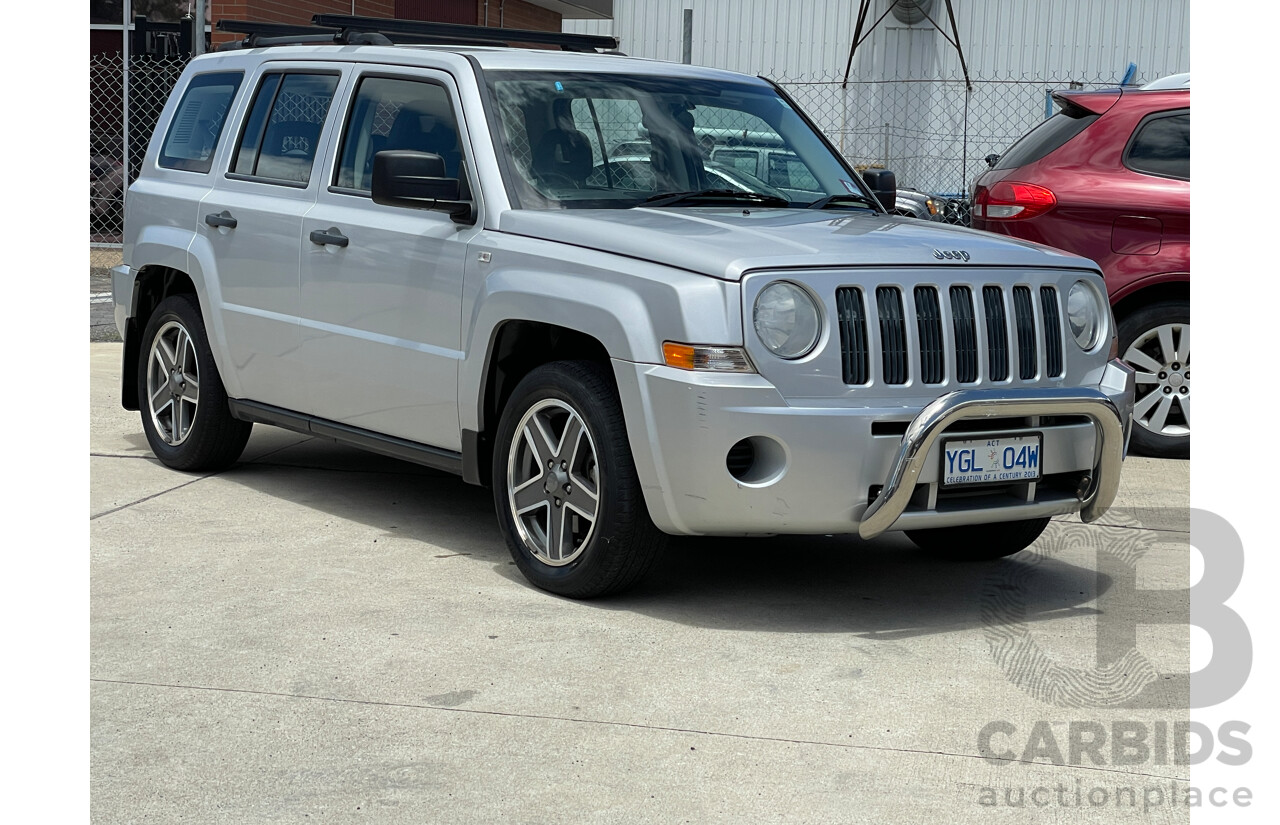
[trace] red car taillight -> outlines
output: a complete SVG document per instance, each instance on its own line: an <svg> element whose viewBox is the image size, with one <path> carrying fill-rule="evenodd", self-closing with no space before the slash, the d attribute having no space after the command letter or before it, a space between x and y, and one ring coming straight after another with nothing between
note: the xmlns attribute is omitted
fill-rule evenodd
<svg viewBox="0 0 1280 825"><path fill-rule="evenodd" d="M1050 189L1033 184L1001 181L988 188L979 187L974 200L973 217L995 220L1021 220L1045 213L1056 205L1056 198Z"/></svg>

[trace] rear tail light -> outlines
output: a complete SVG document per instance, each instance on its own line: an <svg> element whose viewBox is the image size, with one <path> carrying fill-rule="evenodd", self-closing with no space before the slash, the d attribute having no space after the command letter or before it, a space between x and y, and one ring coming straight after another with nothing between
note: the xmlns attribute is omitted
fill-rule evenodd
<svg viewBox="0 0 1280 825"><path fill-rule="evenodd" d="M1044 187L1025 183L1001 181L990 187L979 187L974 200L973 211L974 217L996 220L1021 220L1045 213L1056 205L1056 199L1052 191Z"/></svg>

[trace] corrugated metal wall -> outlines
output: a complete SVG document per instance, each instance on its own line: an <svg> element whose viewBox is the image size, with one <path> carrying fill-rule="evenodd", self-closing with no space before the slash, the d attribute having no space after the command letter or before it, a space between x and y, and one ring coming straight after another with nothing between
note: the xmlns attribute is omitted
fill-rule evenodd
<svg viewBox="0 0 1280 825"><path fill-rule="evenodd" d="M1189 70L1189 0L954 0L957 26L973 80L1052 79L1119 80L1130 62L1137 63L1140 81ZM627 54L674 61L681 59L683 9L693 9L692 63L790 79L826 79L843 74L856 20L858 0L615 0L613 21L564 21L565 31L614 34ZM860 49L854 75L862 80L947 78L961 74L955 50L926 22L907 27L889 15ZM945 4L935 1L933 17L945 26ZM871 20L887 9L891 0L875 0Z"/></svg>
<svg viewBox="0 0 1280 825"><path fill-rule="evenodd" d="M1000 152L1045 117L1048 93L1075 83L1088 87L1118 85L1131 62L1137 65L1135 84L1189 69L1189 0L954 0L957 28L974 87L966 89L957 52L929 22L906 26L888 15L858 50L847 89L841 84L857 16L858 0L615 0L613 21L565 21L565 30L616 35L627 54L673 61L681 60L684 9L693 10L691 63L763 75L779 81L852 163L893 168L901 185L937 193L964 193L989 152ZM935 0L932 15L948 31L945 2ZM869 23L886 11L892 0L874 0Z"/></svg>

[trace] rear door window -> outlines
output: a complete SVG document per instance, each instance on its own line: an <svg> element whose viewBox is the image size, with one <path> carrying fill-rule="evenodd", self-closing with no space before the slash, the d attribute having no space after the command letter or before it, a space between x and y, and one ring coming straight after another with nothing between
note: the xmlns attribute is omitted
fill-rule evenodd
<svg viewBox="0 0 1280 825"><path fill-rule="evenodd" d="M242 80L242 72L223 72L197 75L192 79L184 93L166 135L158 160L160 167L203 173L208 173L224 125L229 107Z"/></svg>
<svg viewBox="0 0 1280 825"><path fill-rule="evenodd" d="M339 78L338 74L290 73L265 74L258 90L231 167L232 174L281 182L306 185L309 181L324 124Z"/></svg>
<svg viewBox="0 0 1280 825"><path fill-rule="evenodd" d="M1190 115L1188 110L1173 113L1164 112L1149 116L1140 123L1126 150L1124 164L1131 169L1141 173L1185 180L1189 180Z"/></svg>

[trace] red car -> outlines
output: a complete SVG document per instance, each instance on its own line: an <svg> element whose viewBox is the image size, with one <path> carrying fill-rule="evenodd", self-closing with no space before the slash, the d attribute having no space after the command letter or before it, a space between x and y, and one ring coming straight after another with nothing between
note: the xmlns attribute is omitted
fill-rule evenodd
<svg viewBox="0 0 1280 825"><path fill-rule="evenodd" d="M1142 89L1066 92L1053 95L1061 110L1020 139L1002 155L987 158L992 167L976 180L972 196L972 227L1061 248L1096 261L1104 273L1117 323L1120 356L1137 369L1137 399L1134 413L1133 448L1153 456L1188 457L1190 438L1190 310L1189 165L1190 93L1188 76L1177 84L1158 82Z"/></svg>

